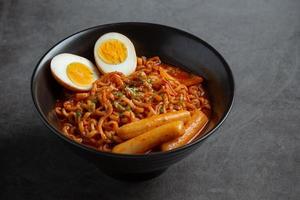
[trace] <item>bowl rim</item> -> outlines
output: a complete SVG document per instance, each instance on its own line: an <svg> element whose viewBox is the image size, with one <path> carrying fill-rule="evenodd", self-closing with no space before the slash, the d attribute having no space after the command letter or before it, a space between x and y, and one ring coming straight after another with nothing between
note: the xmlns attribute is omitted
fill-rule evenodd
<svg viewBox="0 0 300 200"><path fill-rule="evenodd" d="M228 64L220 53L213 47L205 41L198 37L184 30L161 24L144 22L119 22L117 23L111 23L93 26L79 31L72 34L62 39L58 42L53 45L50 49L46 51L36 64L32 73L30 86L31 88L31 94L34 105L39 114L40 118L46 126L49 129L58 136L64 140L86 151L100 155L118 158L126 158L130 159L139 158L146 158L160 156L164 156L172 154L176 154L183 151L195 146L207 138L217 130L223 123L228 116L233 106L234 101L235 87L235 83L234 79L233 74ZM215 54L219 58L225 69L229 77L229 85L231 88L230 95L230 99L229 106L225 110L225 114L215 126L207 133L203 136L192 142L183 146L169 151L163 152L154 152L150 154L122 154L107 152L103 152L91 147L76 142L70 139L61 133L54 127L49 123L47 117L43 113L38 105L37 101L35 97L34 88L34 82L41 63L48 54L51 51L57 46L64 41L76 35L93 29L97 29L103 27L114 26L118 26L120 25L135 25L150 26L154 26L175 31L198 42L199 42Z"/></svg>

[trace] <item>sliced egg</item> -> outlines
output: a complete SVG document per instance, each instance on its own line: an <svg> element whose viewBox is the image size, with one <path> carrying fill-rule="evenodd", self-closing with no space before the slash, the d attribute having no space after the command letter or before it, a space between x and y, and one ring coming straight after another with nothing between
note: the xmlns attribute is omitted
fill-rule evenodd
<svg viewBox="0 0 300 200"><path fill-rule="evenodd" d="M133 43L125 36L119 33L113 32L102 35L96 42L94 48L94 55L97 66L101 72L106 73L113 72L115 71L123 73L125 75L129 75L135 71L137 65L137 61L135 49Z"/></svg>
<svg viewBox="0 0 300 200"><path fill-rule="evenodd" d="M85 58L73 54L65 53L61 53L63 54L56 55L51 61L50 65L52 74L57 81L66 88L75 91L86 91L91 89L93 82L99 78L99 72L92 62Z"/></svg>

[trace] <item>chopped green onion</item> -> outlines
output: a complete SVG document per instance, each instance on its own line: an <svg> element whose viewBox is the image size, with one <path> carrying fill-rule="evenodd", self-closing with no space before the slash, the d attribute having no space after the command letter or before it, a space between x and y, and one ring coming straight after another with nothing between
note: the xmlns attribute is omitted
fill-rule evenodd
<svg viewBox="0 0 300 200"><path fill-rule="evenodd" d="M147 79L147 83L152 84L153 80L151 79Z"/></svg>
<svg viewBox="0 0 300 200"><path fill-rule="evenodd" d="M128 105L127 104L126 111L131 111L131 107Z"/></svg>
<svg viewBox="0 0 300 200"><path fill-rule="evenodd" d="M126 88L132 95L136 96L138 92L138 88L134 87L131 87L127 86Z"/></svg>
<svg viewBox="0 0 300 200"><path fill-rule="evenodd" d="M76 111L76 116L77 118L81 117L81 111Z"/></svg>
<svg viewBox="0 0 300 200"><path fill-rule="evenodd" d="M164 110L162 105L161 107L160 109L160 113L163 113Z"/></svg>
<svg viewBox="0 0 300 200"><path fill-rule="evenodd" d="M121 92L119 91L115 93L115 97L116 96L119 98L125 95Z"/></svg>
<svg viewBox="0 0 300 200"><path fill-rule="evenodd" d="M98 101L98 100L99 99L95 98L91 100L95 105Z"/></svg>
<svg viewBox="0 0 300 200"><path fill-rule="evenodd" d="M127 109L125 108L119 103L115 101L114 103L114 107L118 109L119 110L124 111Z"/></svg>

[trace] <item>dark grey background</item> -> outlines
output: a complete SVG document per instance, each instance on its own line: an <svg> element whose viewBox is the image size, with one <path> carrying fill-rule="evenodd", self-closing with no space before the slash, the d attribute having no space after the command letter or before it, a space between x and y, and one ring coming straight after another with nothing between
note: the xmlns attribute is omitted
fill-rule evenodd
<svg viewBox="0 0 300 200"><path fill-rule="evenodd" d="M299 151L300 127L300 65L299 60L300 50L300 0L222 0L182 1L178 0L166 1L78 1L45 0L41 1L0 0L0 172L0 199L60 199L153 199L269 199L300 199L300 155ZM159 23L180 28L198 36L213 45L227 60L233 71L236 83L236 100L232 111L225 123L217 133L208 138L198 150L188 158L171 168L161 176L151 181L136 184L120 182L105 176L93 166L75 155L55 136L42 124L33 106L30 94L30 77L37 61L50 47L63 38L82 29L95 25L121 21L141 21Z"/></svg>

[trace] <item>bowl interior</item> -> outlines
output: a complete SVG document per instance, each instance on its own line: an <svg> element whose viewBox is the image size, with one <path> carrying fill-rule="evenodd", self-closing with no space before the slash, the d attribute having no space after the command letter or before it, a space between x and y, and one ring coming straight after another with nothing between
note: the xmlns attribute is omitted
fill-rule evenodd
<svg viewBox="0 0 300 200"><path fill-rule="evenodd" d="M172 28L160 25L141 23L122 23L114 24L104 25L88 29L75 34L60 42L47 52L38 64L32 79L32 93L35 104L43 119L58 133L59 129L53 110L56 100L62 95L62 88L53 78L50 71L50 62L53 57L60 53L73 53L87 58L94 62L93 53L93 48L96 41L102 34L109 32L118 32L123 34L130 38L134 45L138 56L159 56L163 62L175 65L193 73L203 76L206 80L205 86L208 91L210 100L212 105L212 117L205 131L207 133L209 132L221 123L227 114L232 104L234 88L232 74L227 64L217 51L205 42L188 33Z"/></svg>

